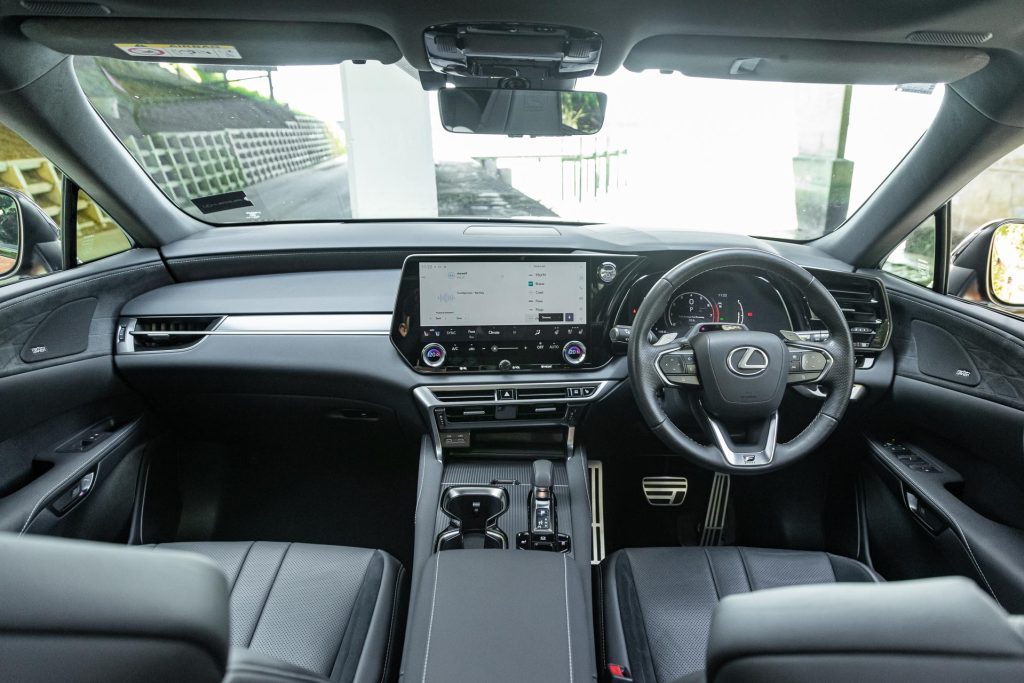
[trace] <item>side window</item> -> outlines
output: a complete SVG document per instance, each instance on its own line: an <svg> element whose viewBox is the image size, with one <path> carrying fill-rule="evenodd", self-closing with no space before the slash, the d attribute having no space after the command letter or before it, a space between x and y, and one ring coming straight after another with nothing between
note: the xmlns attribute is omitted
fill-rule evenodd
<svg viewBox="0 0 1024 683"><path fill-rule="evenodd" d="M936 258L936 219L934 213L914 229L911 233L887 258L882 265L882 270L923 286L931 288L934 282Z"/></svg>
<svg viewBox="0 0 1024 683"><path fill-rule="evenodd" d="M12 130L0 124L0 188L16 190L38 207L60 229L59 235L69 235L71 230L63 213L65 177L53 163ZM0 283L12 282L25 277L35 277L60 269L62 261L60 241L48 241L60 236L41 236L36 232L21 233L17 226L17 215L13 205L5 213L4 228L0 237ZM77 190L77 208L74 219L76 262L85 263L132 248L130 239L111 217L81 190Z"/></svg>
<svg viewBox="0 0 1024 683"><path fill-rule="evenodd" d="M78 189L76 221L76 256L79 263L86 263L127 250L133 246L128 236L112 218L90 197L82 191Z"/></svg>
<svg viewBox="0 0 1024 683"><path fill-rule="evenodd" d="M1024 219L1024 146L1021 146L986 169L952 198L951 207L951 243L955 248L965 238L977 229L995 222L1011 219Z"/></svg>

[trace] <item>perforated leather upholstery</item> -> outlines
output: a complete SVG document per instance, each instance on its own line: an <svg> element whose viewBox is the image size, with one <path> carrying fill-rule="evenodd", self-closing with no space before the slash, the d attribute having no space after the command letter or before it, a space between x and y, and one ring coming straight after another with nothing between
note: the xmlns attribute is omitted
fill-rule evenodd
<svg viewBox="0 0 1024 683"><path fill-rule="evenodd" d="M278 660L334 681L380 681L394 658L392 639L402 567L394 558L380 550L333 546L268 542L202 542L153 545L156 551L169 550L196 552L214 560L226 574L230 589L230 643L237 648L247 648L255 654Z"/></svg>
<svg viewBox="0 0 1024 683"><path fill-rule="evenodd" d="M784 586L853 581L880 581L878 575L859 562L827 553L728 547L674 547L619 550L607 558L602 566L601 578L602 620L600 627L603 662L628 666L636 683L671 682L703 669L712 614L720 599L728 595Z"/></svg>

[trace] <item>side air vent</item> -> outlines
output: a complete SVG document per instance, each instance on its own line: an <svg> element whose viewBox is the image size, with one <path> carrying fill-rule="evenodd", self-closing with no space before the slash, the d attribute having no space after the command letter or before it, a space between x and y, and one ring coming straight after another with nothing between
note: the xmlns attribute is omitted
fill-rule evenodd
<svg viewBox="0 0 1024 683"><path fill-rule="evenodd" d="M164 317L138 318L129 330L119 325L118 341L124 343L122 329L126 330L131 339L131 350L136 352L174 350L181 350L195 345L207 336L221 321L221 317L198 317Z"/></svg>
<svg viewBox="0 0 1024 683"><path fill-rule="evenodd" d="M952 46L972 46L984 44L990 40L994 35L990 32L935 31L916 31L907 35L907 40L911 42Z"/></svg>
<svg viewBox="0 0 1024 683"><path fill-rule="evenodd" d="M876 351L885 348L889 339L891 327L889 307L885 288L879 280L870 277L827 271L814 271L814 275L823 283L833 296L840 307L848 323L854 348L858 350Z"/></svg>
<svg viewBox="0 0 1024 683"><path fill-rule="evenodd" d="M453 388L451 389L432 389L434 395L438 401L446 403L456 403L478 401L486 401L490 402L495 400L495 389L475 389Z"/></svg>
<svg viewBox="0 0 1024 683"><path fill-rule="evenodd" d="M21 0L20 4L22 8L34 14L41 15L72 17L90 17L107 16L111 14L111 9L102 4L85 2L50 2L35 0Z"/></svg>

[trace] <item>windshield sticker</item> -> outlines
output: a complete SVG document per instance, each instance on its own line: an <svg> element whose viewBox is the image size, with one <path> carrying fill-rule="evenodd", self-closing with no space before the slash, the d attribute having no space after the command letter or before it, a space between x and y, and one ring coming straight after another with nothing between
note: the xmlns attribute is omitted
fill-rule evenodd
<svg viewBox="0 0 1024 683"><path fill-rule="evenodd" d="M116 47L132 57L187 58L236 59L241 59L241 56L235 47L231 45L189 44L155 44L133 43L116 43Z"/></svg>
<svg viewBox="0 0 1024 683"><path fill-rule="evenodd" d="M204 214L208 214L223 211L253 206L253 203L248 199L243 191L236 191L192 199L192 203Z"/></svg>

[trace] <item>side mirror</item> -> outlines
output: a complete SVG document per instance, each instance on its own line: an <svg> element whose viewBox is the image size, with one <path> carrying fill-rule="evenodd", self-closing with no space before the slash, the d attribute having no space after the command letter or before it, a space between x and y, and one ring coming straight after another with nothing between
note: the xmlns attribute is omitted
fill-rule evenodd
<svg viewBox="0 0 1024 683"><path fill-rule="evenodd" d="M0 188L0 280L33 277L62 269L63 256L59 228L42 209L35 204L27 195L15 190Z"/></svg>
<svg viewBox="0 0 1024 683"><path fill-rule="evenodd" d="M22 221L19 206L12 195L0 190L0 280L8 278L17 271L21 258L22 230Z"/></svg>
<svg viewBox="0 0 1024 683"><path fill-rule="evenodd" d="M991 239L987 269L988 292L993 303L1005 308L1019 310L1024 308L1024 220L1010 220L1001 223L994 228Z"/></svg>

